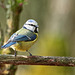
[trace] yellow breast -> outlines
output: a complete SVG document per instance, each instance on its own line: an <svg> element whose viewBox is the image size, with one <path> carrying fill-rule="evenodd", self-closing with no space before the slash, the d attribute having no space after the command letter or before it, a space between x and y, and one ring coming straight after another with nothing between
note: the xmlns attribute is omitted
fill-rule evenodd
<svg viewBox="0 0 75 75"><path fill-rule="evenodd" d="M34 41L25 42L25 41L18 42L10 47L14 48L12 49L16 49L16 51L25 51L29 49L37 40L36 38Z"/></svg>

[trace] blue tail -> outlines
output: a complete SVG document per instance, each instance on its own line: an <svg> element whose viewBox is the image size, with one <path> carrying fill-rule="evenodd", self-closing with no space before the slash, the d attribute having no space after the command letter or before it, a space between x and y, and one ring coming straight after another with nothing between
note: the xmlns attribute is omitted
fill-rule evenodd
<svg viewBox="0 0 75 75"><path fill-rule="evenodd" d="M0 47L2 48L6 48L16 43L17 42L10 42L6 44L2 46Z"/></svg>

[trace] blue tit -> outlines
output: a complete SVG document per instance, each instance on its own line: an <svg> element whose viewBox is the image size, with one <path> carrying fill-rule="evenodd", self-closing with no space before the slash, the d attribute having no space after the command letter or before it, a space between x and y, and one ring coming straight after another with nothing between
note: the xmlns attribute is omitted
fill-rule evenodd
<svg viewBox="0 0 75 75"><path fill-rule="evenodd" d="M38 27L39 27L37 22L35 20L31 19L27 20L26 22L21 29L20 29L12 35L6 43L5 45L1 46L1 48L5 48L9 47L13 48L14 51L15 49L15 57L16 55L16 51L27 51L31 56L32 54L28 51L33 44L37 41L38 35Z"/></svg>

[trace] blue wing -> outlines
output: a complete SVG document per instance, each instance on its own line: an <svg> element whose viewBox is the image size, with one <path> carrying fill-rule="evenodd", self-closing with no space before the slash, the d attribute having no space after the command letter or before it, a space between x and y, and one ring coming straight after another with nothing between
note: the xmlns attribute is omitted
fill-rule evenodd
<svg viewBox="0 0 75 75"><path fill-rule="evenodd" d="M33 34L35 35L30 36L30 37L26 35L18 35L11 41L32 41L36 39L37 35Z"/></svg>
<svg viewBox="0 0 75 75"><path fill-rule="evenodd" d="M7 42L8 43L0 47L2 48L6 48L14 44L19 41L32 41L36 39L37 35L36 34L28 35L30 36L26 35L19 35L15 33L14 33Z"/></svg>
<svg viewBox="0 0 75 75"><path fill-rule="evenodd" d="M6 48L16 43L17 42L10 42L6 44L2 46L0 47L2 48Z"/></svg>
<svg viewBox="0 0 75 75"><path fill-rule="evenodd" d="M14 33L10 38L8 41L9 42L10 41L14 42L21 41L32 41L36 39L37 35L35 34L27 35L23 35Z"/></svg>

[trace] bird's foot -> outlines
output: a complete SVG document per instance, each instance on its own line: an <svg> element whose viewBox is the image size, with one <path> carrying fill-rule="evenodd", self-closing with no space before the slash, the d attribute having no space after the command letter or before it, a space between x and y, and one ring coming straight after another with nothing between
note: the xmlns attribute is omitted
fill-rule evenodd
<svg viewBox="0 0 75 75"><path fill-rule="evenodd" d="M26 52L28 52L31 57L32 55L27 49Z"/></svg>
<svg viewBox="0 0 75 75"><path fill-rule="evenodd" d="M17 54L16 49L14 53L15 57L16 59Z"/></svg>

